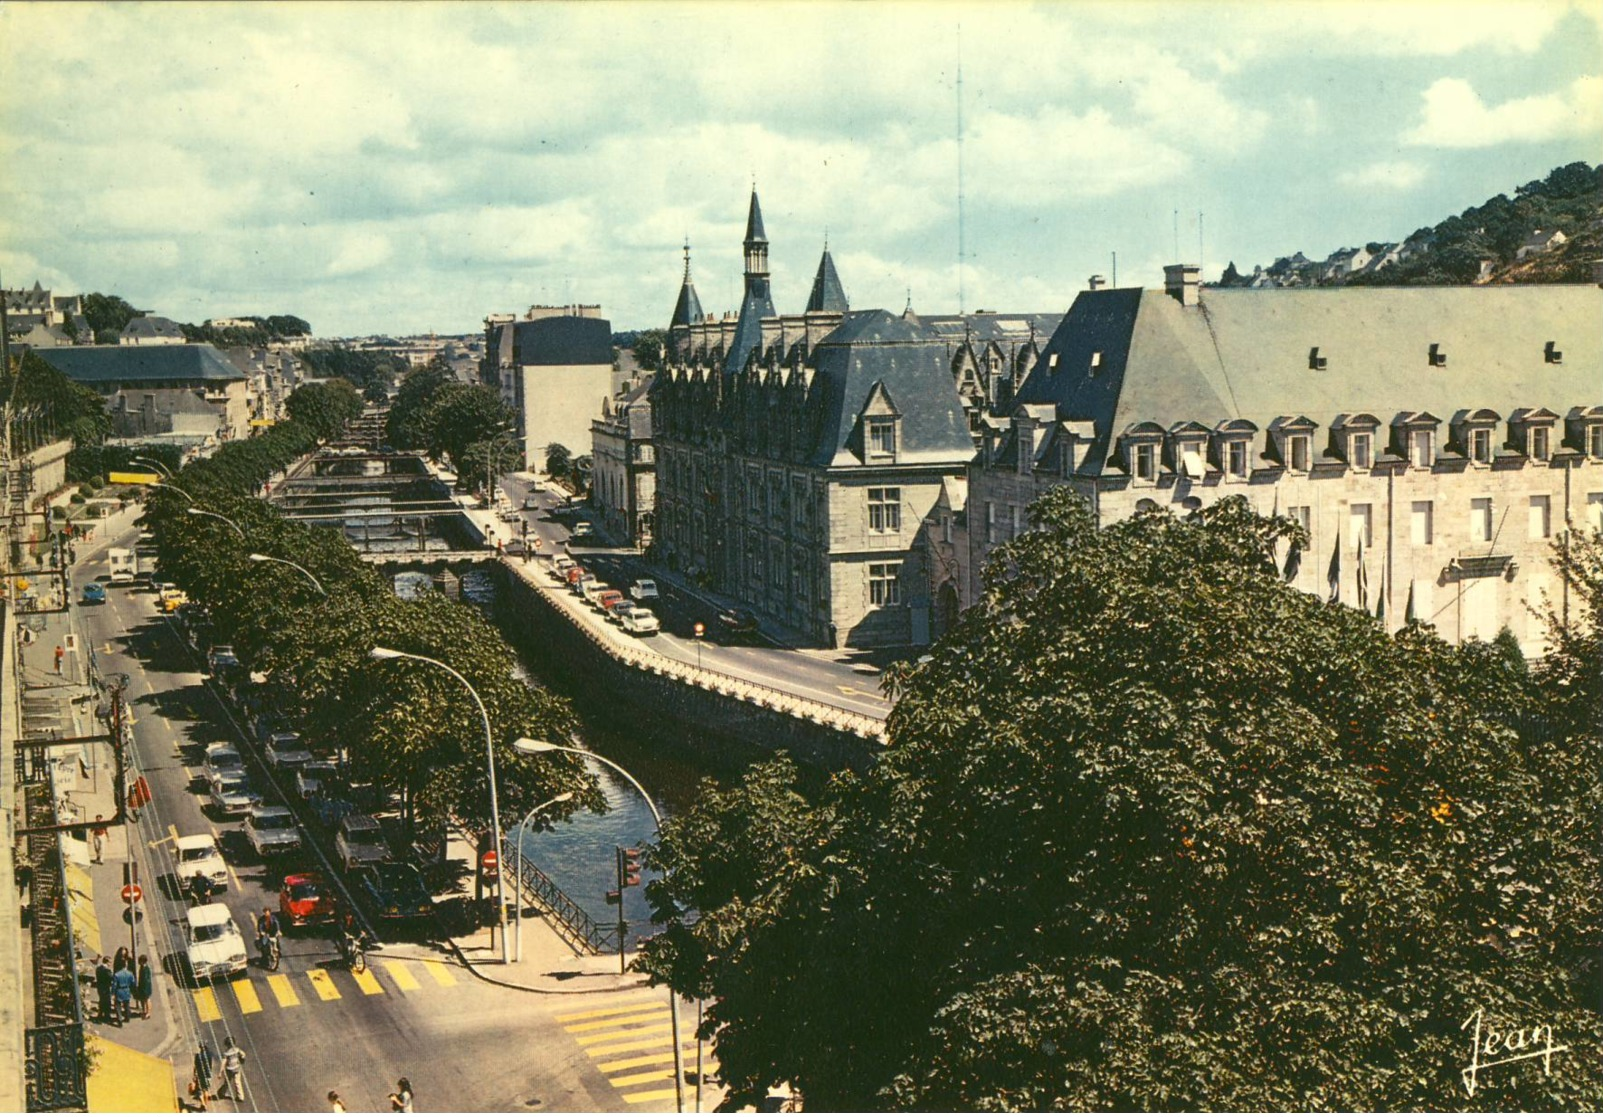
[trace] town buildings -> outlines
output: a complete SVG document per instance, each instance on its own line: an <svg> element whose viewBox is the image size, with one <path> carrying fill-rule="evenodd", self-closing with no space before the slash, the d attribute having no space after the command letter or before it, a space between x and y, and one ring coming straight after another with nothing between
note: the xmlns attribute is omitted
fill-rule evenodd
<svg viewBox="0 0 1603 1117"><path fill-rule="evenodd" d="M559 444L576 457L586 452L591 444L591 422L613 393L613 357L610 322L600 316L600 306L577 305L561 307L532 306L521 318L495 314L487 318L481 377L499 388L503 402L514 410L529 470L543 474L549 447Z"/></svg>
<svg viewBox="0 0 1603 1117"><path fill-rule="evenodd" d="M168 318L156 316L138 316L130 320L119 335L119 344L126 346L184 345L187 341L181 327Z"/></svg>
<svg viewBox="0 0 1603 1117"><path fill-rule="evenodd" d="M197 447L249 435L252 415L249 377L209 344L188 345L82 346L38 350L38 356L72 380L97 390L105 399L117 437L145 441L169 441L185 447Z"/></svg>
<svg viewBox="0 0 1603 1117"><path fill-rule="evenodd" d="M36 281L32 288L7 289L0 292L0 299L4 300L9 338L12 343L33 348L69 345L92 340L89 324L83 313L81 295L55 295Z"/></svg>
<svg viewBox="0 0 1603 1117"><path fill-rule="evenodd" d="M989 425L980 456L969 473L965 605L981 592L979 572L993 548L1027 529L1027 504L1049 487L1066 485L1083 494L1104 524L1150 508L1187 512L1239 493L1261 513L1292 516L1311 534L1306 551L1278 556L1291 584L1380 615L1391 629L1412 618L1432 623L1448 640L1491 639L1506 625L1531 656L1545 649L1544 608L1564 609L1563 588L1550 567L1551 549L1570 527L1603 528L1603 292L1597 285L1249 290L1201 289L1196 266L1167 267L1163 290L1124 288L1081 292L1004 415Z"/></svg>
<svg viewBox="0 0 1603 1117"><path fill-rule="evenodd" d="M592 422L591 504L605 533L634 547L645 548L651 544L655 523L656 473L649 394L650 374L644 380L604 403L601 417Z"/></svg>

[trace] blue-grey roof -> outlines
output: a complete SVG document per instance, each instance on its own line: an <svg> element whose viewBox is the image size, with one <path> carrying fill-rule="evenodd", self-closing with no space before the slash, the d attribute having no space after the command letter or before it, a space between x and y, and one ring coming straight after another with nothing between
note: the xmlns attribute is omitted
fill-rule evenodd
<svg viewBox="0 0 1603 1117"><path fill-rule="evenodd" d="M820 261L806 309L809 313L822 311L846 313L850 308L830 253L826 247Z"/></svg>
<svg viewBox="0 0 1603 1117"><path fill-rule="evenodd" d="M693 284L689 276L687 272L682 284L669 326L687 326L702 319L703 311Z"/></svg>
<svg viewBox="0 0 1603 1117"><path fill-rule="evenodd" d="M516 323L513 343L514 361L518 366L543 365L611 365L613 360L610 323L607 319L560 316Z"/></svg>
<svg viewBox="0 0 1603 1117"><path fill-rule="evenodd" d="M776 312L771 298L768 277L748 274L746 278L746 290L735 331L726 354L724 370L727 376L738 373L744 366L749 355L761 345L762 337L761 322L764 317L774 317Z"/></svg>
<svg viewBox="0 0 1603 1117"><path fill-rule="evenodd" d="M178 324L169 319L158 316L141 316L130 319L120 336L137 337L162 337L183 338L183 332Z"/></svg>
<svg viewBox="0 0 1603 1117"><path fill-rule="evenodd" d="M76 382L105 386L136 382L181 381L197 382L243 380L247 377L210 344L140 346L106 345L35 350L35 354Z"/></svg>
<svg viewBox="0 0 1603 1117"><path fill-rule="evenodd" d="M766 242L766 238L757 193L754 187L752 192L745 238L746 242Z"/></svg>

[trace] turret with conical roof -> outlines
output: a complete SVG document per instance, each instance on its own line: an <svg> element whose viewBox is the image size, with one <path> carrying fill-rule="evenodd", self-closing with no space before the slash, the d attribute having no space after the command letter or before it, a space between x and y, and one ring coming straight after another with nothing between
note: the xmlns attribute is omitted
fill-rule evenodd
<svg viewBox="0 0 1603 1117"><path fill-rule="evenodd" d="M703 311L690 274L690 247L687 240L684 246L684 274L669 327L669 350L674 357L682 359L689 349L692 326L703 319Z"/></svg>
<svg viewBox="0 0 1603 1117"><path fill-rule="evenodd" d="M806 313L827 312L847 313L850 308L826 242L806 308Z"/></svg>
<svg viewBox="0 0 1603 1117"><path fill-rule="evenodd" d="M776 315L770 292L768 265L768 243L764 230L757 192L753 187L745 239L745 290L736 330L726 355L724 367L725 373L731 375L743 368L750 353L761 342L761 319Z"/></svg>

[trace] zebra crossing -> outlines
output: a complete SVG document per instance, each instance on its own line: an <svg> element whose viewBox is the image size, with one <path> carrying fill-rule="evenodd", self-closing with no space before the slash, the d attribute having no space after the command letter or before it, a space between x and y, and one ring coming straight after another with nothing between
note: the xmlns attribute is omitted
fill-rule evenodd
<svg viewBox="0 0 1603 1117"><path fill-rule="evenodd" d="M556 1020L620 1093L624 1104L650 1106L674 1102L674 1048L669 1004L661 996L637 997L603 1007L553 1014ZM681 1052L688 1070L694 1067L697 1050L693 1034L681 1028ZM703 1052L703 1074L712 1075L717 1067Z"/></svg>
<svg viewBox="0 0 1603 1117"><path fill-rule="evenodd" d="M385 959L375 959L363 972L314 968L298 973L275 973L261 977L245 975L190 989L201 1022L222 1020L224 1008L230 1005L241 1015L252 1015L274 1007L283 1011L346 998L347 993L354 997L418 992L428 988L445 988L459 984L451 965L431 960ZM420 968L430 981L422 982L413 967Z"/></svg>

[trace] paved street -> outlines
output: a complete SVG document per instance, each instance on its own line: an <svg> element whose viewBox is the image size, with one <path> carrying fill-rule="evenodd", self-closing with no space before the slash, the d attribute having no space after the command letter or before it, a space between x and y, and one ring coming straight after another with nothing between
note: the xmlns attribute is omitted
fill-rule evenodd
<svg viewBox="0 0 1603 1117"><path fill-rule="evenodd" d="M508 1111L673 1110L671 1055L666 994L618 978L593 994L536 993L489 983L442 946L387 936L365 973L353 973L339 962L334 944L321 931L287 933L279 972L266 974L254 958L245 976L192 989L181 979L184 911L174 875L174 836L209 833L218 837L229 863L229 887L221 898L250 944L253 914L277 903L278 876L251 857L237 822L219 820L203 809L199 771L204 747L218 741L244 742L244 735L203 674L197 657L143 589L115 588L105 604L78 609L80 629L102 673L127 672L136 773L145 777L155 798L125 834L112 834L104 866L95 866L96 886L113 904L128 845L141 863L145 916L138 949L159 960L157 1004L167 1008L167 1019L127 1024L114 1038L171 1057L183 1084L198 1039L219 1051L230 1034L247 1054L245 1109L294 1112L327 1109L326 1092L337 1089L352 1110L382 1110L398 1076L411 1078L421 1110ZM494 978L539 987L538 977L584 967L550 945L556 937L537 920L526 923L525 938L548 940L522 968L483 963L479 970ZM81 556L73 585L108 577L103 553L113 538ZM269 799L296 805L258 766L252 776ZM108 949L122 941L103 913ZM311 852L301 867L333 872Z"/></svg>

